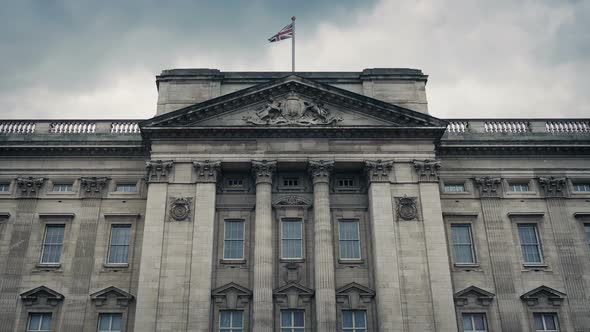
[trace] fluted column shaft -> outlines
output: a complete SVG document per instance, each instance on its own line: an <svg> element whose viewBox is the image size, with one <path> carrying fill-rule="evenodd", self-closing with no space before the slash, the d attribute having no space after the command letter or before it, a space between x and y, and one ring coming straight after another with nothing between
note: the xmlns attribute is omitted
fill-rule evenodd
<svg viewBox="0 0 590 332"><path fill-rule="evenodd" d="M272 234L272 204L271 200L272 178L274 172L276 168L276 162L266 161L252 161L252 168L256 181L256 205L255 216L254 265L253 306L253 331L268 332L273 332L273 257Z"/></svg>
<svg viewBox="0 0 590 332"><path fill-rule="evenodd" d="M333 167L333 161L310 161L309 170L313 180L314 200L314 270L317 331L336 331L337 324L336 319L335 284L333 248L333 241L330 210L329 185L329 177Z"/></svg>

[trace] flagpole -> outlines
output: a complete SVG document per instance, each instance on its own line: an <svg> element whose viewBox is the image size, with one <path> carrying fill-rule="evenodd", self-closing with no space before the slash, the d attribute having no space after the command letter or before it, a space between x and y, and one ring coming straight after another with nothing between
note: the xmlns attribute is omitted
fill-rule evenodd
<svg viewBox="0 0 590 332"><path fill-rule="evenodd" d="M294 16L290 19L292 19L292 28L293 32L292 41L292 72L295 72L295 23L296 17Z"/></svg>

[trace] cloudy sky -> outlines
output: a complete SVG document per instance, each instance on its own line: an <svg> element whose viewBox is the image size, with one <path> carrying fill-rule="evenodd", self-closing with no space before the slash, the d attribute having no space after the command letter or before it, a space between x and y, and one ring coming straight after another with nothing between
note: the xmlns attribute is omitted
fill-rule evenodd
<svg viewBox="0 0 590 332"><path fill-rule="evenodd" d="M4 3L0 16L0 118L146 118L155 114L157 94L154 77L165 68L216 68L226 71L285 71L290 69L290 41L269 44L266 39L289 22L292 15L297 15L297 69L303 71L359 71L364 68L387 67L420 68L430 76L427 89L431 115L445 118L470 117L590 117L590 1L543 0L511 1L376 0L372 1L336 0L285 1L269 0L230 1L172 0L89 1L77 0L17 0Z"/></svg>

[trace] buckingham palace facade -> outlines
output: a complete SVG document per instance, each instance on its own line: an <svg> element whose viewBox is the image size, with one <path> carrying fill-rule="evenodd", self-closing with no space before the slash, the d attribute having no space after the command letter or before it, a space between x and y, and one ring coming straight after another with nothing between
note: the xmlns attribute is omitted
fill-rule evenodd
<svg viewBox="0 0 590 332"><path fill-rule="evenodd" d="M0 332L39 331L110 332L242 331L265 332L342 331L346 332L479 331L590 331L590 119L440 119L429 115L426 94L427 76L417 69L376 68L355 72L224 72L212 69L176 69L163 71L155 80L159 92L156 117L144 120L0 120Z"/></svg>

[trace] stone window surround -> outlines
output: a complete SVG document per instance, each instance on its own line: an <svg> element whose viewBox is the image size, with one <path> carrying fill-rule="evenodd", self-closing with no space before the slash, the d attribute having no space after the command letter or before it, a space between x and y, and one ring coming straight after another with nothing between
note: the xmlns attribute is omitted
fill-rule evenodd
<svg viewBox="0 0 590 332"><path fill-rule="evenodd" d="M46 194L52 196L70 196L78 194L79 190L80 184L79 178L67 177L56 177L47 180L47 184L46 188L47 188ZM72 184L72 190L64 192L65 191L54 191L54 186L57 184Z"/></svg>
<svg viewBox="0 0 590 332"><path fill-rule="evenodd" d="M39 213L39 223L35 223L32 230L35 234L35 240L38 244L30 246L30 250L34 250L38 253L36 263L34 270L37 271L46 270L53 270L57 272L62 272L63 257L69 257L69 252L76 249L74 248L70 248L68 240L71 234L72 223L75 215L71 213ZM62 247L60 255L60 263L43 263L41 262L46 229L46 225L64 225L64 233ZM33 240L33 235L30 239Z"/></svg>
<svg viewBox="0 0 590 332"><path fill-rule="evenodd" d="M590 184L590 178L588 177L574 177L572 178L568 178L567 180L571 195L575 198L576 197L581 197L585 198L590 197L590 190L589 192L581 191L575 191L574 188L575 184L588 183Z"/></svg>
<svg viewBox="0 0 590 332"><path fill-rule="evenodd" d="M239 310L243 311L243 323L244 331L248 331L251 322L252 291L240 285L239 285L232 282L230 283L212 290L213 304L213 318L211 325L214 331L219 331L220 319L220 312L223 310Z"/></svg>
<svg viewBox="0 0 590 332"><path fill-rule="evenodd" d="M494 319L495 312L493 303L495 295L476 286L470 286L454 294L455 309L457 316L457 323L460 331L463 332L463 325L462 314L485 314L487 331L494 331L499 330L494 326L494 322L498 319ZM474 294L477 296L469 296L466 294Z"/></svg>
<svg viewBox="0 0 590 332"><path fill-rule="evenodd" d="M480 256L481 251L479 247L480 244L477 238L476 234L480 234L476 227L479 225L478 220L478 212L468 212L462 211L460 212L443 212L443 216L445 224L447 246L448 254L452 264L452 271L482 271ZM469 264L465 263L455 263L453 244L452 238L451 227L454 224L461 224L470 226L474 256L474 263Z"/></svg>
<svg viewBox="0 0 590 332"><path fill-rule="evenodd" d="M143 180L141 177L127 177L117 178L113 177L107 186L108 190L108 198L117 198L130 197L128 196L135 197L140 197L144 189ZM134 192L120 192L116 191L117 185L120 184L135 184L137 190Z"/></svg>
<svg viewBox="0 0 590 332"><path fill-rule="evenodd" d="M218 207L215 219L215 237L217 245L216 244L212 254L217 258L217 269L224 266L229 267L234 267L237 265L246 266L250 258L251 251L250 234L254 216L252 209L247 208L229 207ZM224 220L242 220L244 223L244 244L243 259L224 259Z"/></svg>
<svg viewBox="0 0 590 332"><path fill-rule="evenodd" d="M343 331L342 324L343 317L342 312L346 310L358 310L365 311L366 323L366 331L372 331L374 326L373 325L375 318L375 299L374 301L375 291L364 286L353 282L337 289L336 290L336 298L338 331Z"/></svg>
<svg viewBox="0 0 590 332"><path fill-rule="evenodd" d="M519 258L524 271L546 271L551 270L551 266L549 263L550 258L547 254L547 250L545 248L549 242L550 236L546 233L551 231L551 229L545 229L544 216L544 212L510 212L507 214L511 221L513 236L513 240L515 244L516 256ZM541 263L524 263L518 227L519 224L530 224L535 225L541 259Z"/></svg>
<svg viewBox="0 0 590 332"><path fill-rule="evenodd" d="M247 254L246 251L247 245L246 247L247 229L246 220L243 218L223 218L223 222L220 225L222 235L223 239L223 246L221 250L221 260L224 262L234 262L232 261L241 262L245 262L245 258ZM227 222L242 222L242 232L243 236L242 241L242 258L225 258L225 228Z"/></svg>
<svg viewBox="0 0 590 332"><path fill-rule="evenodd" d="M307 175L303 173L295 172L277 172L276 175L277 175L276 188L281 192L302 192L309 191L310 189ZM285 178L298 178L298 186L284 186L283 182Z"/></svg>
<svg viewBox="0 0 590 332"><path fill-rule="evenodd" d="M333 173L330 177L330 189L331 193L360 193L365 190L363 188L367 186L362 182L362 173L358 172L355 173L351 172L344 173ZM338 181L343 179L352 179L353 182L353 186L347 187L341 187L338 185Z"/></svg>
<svg viewBox="0 0 590 332"><path fill-rule="evenodd" d="M134 296L113 286L110 286L90 295L90 299L93 305L89 308L93 311L91 326L98 327L99 314L121 314L122 317L121 322L121 332L125 332L126 330L129 313L130 304L134 301ZM115 301L108 301L108 296L103 296L110 293L117 293L121 296L117 297Z"/></svg>
<svg viewBox="0 0 590 332"><path fill-rule="evenodd" d="M533 178L529 177L508 177L506 178L502 178L502 183L505 189L504 194L506 198L511 198L518 197L518 198L534 196L539 196L540 194L536 182ZM528 191L513 191L511 186L517 184L524 184L528 185Z"/></svg>
<svg viewBox="0 0 590 332"><path fill-rule="evenodd" d="M279 223L278 232L279 247L278 249L280 254L279 258L281 262L302 262L306 260L306 233L307 224L306 220L302 217L280 216L278 219ZM283 238L282 235L284 222L296 221L295 220L301 221L301 257L297 258L285 258L283 255L283 249L282 242Z"/></svg>
<svg viewBox="0 0 590 332"><path fill-rule="evenodd" d="M473 220L466 220L462 221L454 219L456 221L449 221L449 237L450 257L455 267L480 267L478 251L476 247L476 243L474 233L475 233L473 225L474 224ZM454 251L454 243L452 239L452 226L456 226L468 226L471 244L471 249L473 258L473 262L467 263L457 263Z"/></svg>
<svg viewBox="0 0 590 332"><path fill-rule="evenodd" d="M355 266L366 268L369 260L366 253L370 252L371 249L370 244L370 240L368 238L370 230L367 229L368 217L366 210L362 208L349 208L345 209L339 208L334 208L331 212L331 218L335 224L332 228L333 234L333 244L335 256L334 257L337 262L336 268L349 268ZM337 223L341 220L354 220L358 221L359 225L360 254L361 258L359 259L340 259L339 248L339 228Z"/></svg>
<svg viewBox="0 0 590 332"><path fill-rule="evenodd" d="M0 195L12 195L14 190L15 184L15 182L13 178L0 177L0 183L4 184L8 184L8 191L0 191Z"/></svg>
<svg viewBox="0 0 590 332"><path fill-rule="evenodd" d="M336 227L336 237L334 237L335 241L334 246L335 251L337 251L338 262L341 264L362 263L363 261L364 254L362 246L364 241L363 240L363 227L361 219L357 218L338 218L336 221L337 226ZM344 222L356 222L357 225L359 254L359 258L342 258L340 251L340 225Z"/></svg>
<svg viewBox="0 0 590 332"><path fill-rule="evenodd" d="M98 249L95 251L95 255L102 254L103 257L102 262L102 268L99 272L117 272L120 270L126 270L133 265L134 259L136 238L137 236L137 222L140 218L140 214L134 213L104 213L104 222L100 222L96 233L101 232L102 241L104 244L104 252L101 253ZM108 256L110 248L111 231L112 225L131 225L128 254L128 263L108 263ZM97 241L101 240L99 236L97 236Z"/></svg>
<svg viewBox="0 0 590 332"><path fill-rule="evenodd" d="M20 318L17 315L16 324L16 331L27 331L29 316L32 313L51 313L51 320L50 331L57 331L57 323L60 316L63 302L63 295L60 294L46 287L41 286L21 294L21 304L22 302ZM51 302L40 303L38 302L27 302L30 297L23 298L24 295L42 289L46 289L52 292L56 295Z"/></svg>

